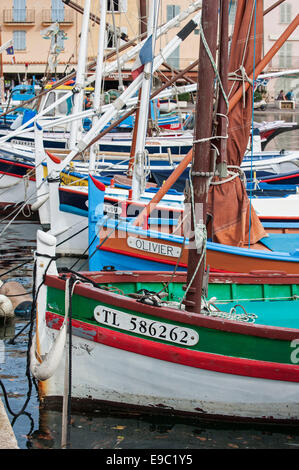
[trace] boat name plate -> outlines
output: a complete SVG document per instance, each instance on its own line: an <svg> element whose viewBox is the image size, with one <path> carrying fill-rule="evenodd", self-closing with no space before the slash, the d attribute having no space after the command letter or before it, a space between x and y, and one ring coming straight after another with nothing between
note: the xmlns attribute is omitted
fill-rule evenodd
<svg viewBox="0 0 299 470"><path fill-rule="evenodd" d="M121 215L122 209L121 207L112 205L113 204L104 204L104 212L108 213L109 214L116 214Z"/></svg>
<svg viewBox="0 0 299 470"><path fill-rule="evenodd" d="M186 346L193 346L197 344L199 340L198 334L194 329L182 327L171 323L162 322L144 318L137 315L133 315L122 311L113 309L109 307L99 305L94 308L94 316L97 322L101 324L140 335L141 335Z"/></svg>
<svg viewBox="0 0 299 470"><path fill-rule="evenodd" d="M181 255L181 248L177 246L170 245L154 242L147 239L129 236L127 239L127 245L133 248L151 253L156 254L177 258Z"/></svg>

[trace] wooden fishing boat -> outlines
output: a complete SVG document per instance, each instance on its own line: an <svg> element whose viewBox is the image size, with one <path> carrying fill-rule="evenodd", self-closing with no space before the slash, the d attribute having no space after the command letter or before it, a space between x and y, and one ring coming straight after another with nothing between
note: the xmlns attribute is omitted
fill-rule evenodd
<svg viewBox="0 0 299 470"><path fill-rule="evenodd" d="M74 408L85 409L101 406L146 411L152 414L188 415L213 419L252 420L285 423L299 422L298 390L299 386L298 345L299 326L298 322L299 276L275 272L258 272L242 275L218 273L210 276L208 291L210 299L200 313L191 313L178 307L185 294L186 274L182 273L117 271L113 272L76 272L76 282L71 301L72 335L72 396ZM57 272L54 260L49 264L49 258L55 255L55 239L49 234L38 232L37 282L42 284L39 294L36 343L38 353L42 358L50 350L70 314L64 307L68 295L67 284L70 273ZM46 407L60 407L64 391L64 366L63 353L55 357L55 364L47 364L46 377L32 358L32 371L39 378L49 377L39 383L39 391L42 405ZM56 370L51 377L47 376L52 367ZM43 276L48 265L48 269L43 283Z"/></svg>
<svg viewBox="0 0 299 470"><path fill-rule="evenodd" d="M56 265L56 238L51 234L38 230L35 269L36 332L31 349L31 372L39 381L40 402L46 406L63 401L63 417L70 416L70 405L81 407L109 406L125 407L126 411L136 410L213 419L224 419L298 424L299 420L298 311L298 274L276 269L260 271L246 274L216 273L209 276L203 261L206 249L204 237L188 250L188 273L173 272L136 272L133 264L129 270L76 272L64 269L59 272ZM202 22L203 32L210 50L209 56L201 48L199 67L205 70L205 75L198 78L202 94L198 107L204 106L211 111L197 129L193 169L209 164L210 152L197 153L198 144L210 147L209 139L200 139L198 132L203 126L212 127L212 94L215 70L210 61L216 57L217 15L220 4L220 20L223 43L219 54L226 54L228 45L227 21L228 1L214 2L203 0ZM104 185L91 178L91 182L101 196L89 210L89 238L95 242L99 227L110 224L103 219ZM262 2L239 0L236 21L246 25L246 36L254 38L253 7L257 8L256 17L262 20ZM200 175L192 175L193 183L199 177L205 189L202 193L194 192L197 204L199 195L205 205L207 194L206 174L201 170ZM221 61L220 77L228 71ZM90 254L90 263L99 251ZM204 212L200 214L199 223L204 219ZM135 232L141 234L142 229L135 227ZM258 37L262 36L259 22ZM89 190L89 201L94 201ZM179 259L180 253L176 253L174 258ZM111 233L118 227L115 223ZM159 255L163 256L161 245Z"/></svg>

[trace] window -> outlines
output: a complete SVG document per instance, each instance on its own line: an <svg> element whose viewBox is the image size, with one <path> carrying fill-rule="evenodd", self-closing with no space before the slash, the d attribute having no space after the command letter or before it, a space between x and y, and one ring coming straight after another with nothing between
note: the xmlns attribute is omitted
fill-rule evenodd
<svg viewBox="0 0 299 470"><path fill-rule="evenodd" d="M120 10L120 1L118 0L107 0L107 11L112 12L112 11L117 12L121 11Z"/></svg>
<svg viewBox="0 0 299 470"><path fill-rule="evenodd" d="M288 68L292 67L292 43L287 41L286 41L279 51L279 67L282 68Z"/></svg>
<svg viewBox="0 0 299 470"><path fill-rule="evenodd" d="M47 98L45 102L44 109L45 109L51 105L55 102L55 92L50 92L47 97ZM53 109L44 114L44 116L55 116L55 108L53 108Z"/></svg>
<svg viewBox="0 0 299 470"><path fill-rule="evenodd" d="M14 50L17 51L22 51L26 50L26 31L16 30L18 31L13 31L13 40Z"/></svg>
<svg viewBox="0 0 299 470"><path fill-rule="evenodd" d="M179 46L168 56L167 61L167 63L171 66L176 69L178 69L180 64L180 46ZM180 6L178 5L167 5L167 22L178 15L179 15L180 11Z"/></svg>
<svg viewBox="0 0 299 470"><path fill-rule="evenodd" d="M108 12L112 12L114 8L114 12L127 12L127 0L107 0L107 10Z"/></svg>
<svg viewBox="0 0 299 470"><path fill-rule="evenodd" d="M68 105L66 100L64 101L58 105L58 113L62 115L67 115L68 113ZM58 92L57 97L57 99L59 99L63 96L66 95L66 92Z"/></svg>
<svg viewBox="0 0 299 470"><path fill-rule="evenodd" d="M180 12L180 6L178 5L167 5L167 22L171 20L173 18L177 16Z"/></svg>
<svg viewBox="0 0 299 470"><path fill-rule="evenodd" d="M51 17L52 22L60 22L64 21L64 5L62 1L63 0L52 0Z"/></svg>
<svg viewBox="0 0 299 470"><path fill-rule="evenodd" d="M291 21L291 9L292 5L288 3L285 3L280 6L280 23L290 23Z"/></svg>
<svg viewBox="0 0 299 470"><path fill-rule="evenodd" d="M58 33L57 38L57 46L59 51L63 51L64 49L64 42L66 38L66 35L64 31L62 30L61 29Z"/></svg>
<svg viewBox="0 0 299 470"><path fill-rule="evenodd" d="M21 22L26 21L26 0L14 0L13 3L13 21L17 22Z"/></svg>

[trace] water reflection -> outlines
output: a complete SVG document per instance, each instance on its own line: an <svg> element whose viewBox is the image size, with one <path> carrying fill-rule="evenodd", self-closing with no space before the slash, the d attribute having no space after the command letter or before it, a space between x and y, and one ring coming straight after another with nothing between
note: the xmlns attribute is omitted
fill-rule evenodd
<svg viewBox="0 0 299 470"><path fill-rule="evenodd" d="M273 427L264 427L201 422L197 421L186 421L172 418L160 417L136 416L131 418L123 415L104 414L97 410L92 415L83 413L79 415L72 414L71 435L71 448L76 449L171 449L220 449L273 448L282 449L299 447L299 430L294 430L290 428L280 429ZM39 428L30 435L28 446L35 449L42 448L59 448L61 439L61 412L40 410Z"/></svg>
<svg viewBox="0 0 299 470"><path fill-rule="evenodd" d="M278 135L271 140L266 146L265 150L281 151L282 149L287 150L299 150L299 133L298 129L294 129ZM254 118L255 122L261 122L282 121L295 123L299 125L299 113L293 111L285 112L277 112L273 110L266 113L256 112Z"/></svg>
<svg viewBox="0 0 299 470"><path fill-rule="evenodd" d="M14 337L15 333L15 318L1 318L0 316L0 340L9 339Z"/></svg>

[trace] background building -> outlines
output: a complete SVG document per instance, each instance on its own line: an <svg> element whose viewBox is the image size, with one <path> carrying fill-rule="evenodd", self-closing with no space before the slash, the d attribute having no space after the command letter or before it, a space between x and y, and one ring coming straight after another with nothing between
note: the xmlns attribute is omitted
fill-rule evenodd
<svg viewBox="0 0 299 470"><path fill-rule="evenodd" d="M81 25L81 15L64 5L61 0L7 0L1 3L0 10L0 16L2 25L1 38L2 45L12 37L14 46L14 56L8 55L4 52L2 58L4 76L6 81L13 80L18 82L24 79L25 75L31 78L34 74L38 79L45 75L49 69L49 58L50 48L52 41L51 39L44 39L45 35L41 33L58 22L59 26L60 32L57 36L57 51L59 51L57 67L54 65L52 73L61 74L76 66L78 54L78 35Z"/></svg>
<svg viewBox="0 0 299 470"><path fill-rule="evenodd" d="M8 0L1 2L0 9L1 33L1 45L12 38L14 43L14 56L2 54L3 71L6 82L13 80L19 82L26 78L41 78L46 74L59 77L74 70L77 66L82 17L81 13L67 5L61 0ZM140 0L107 0L107 22L110 26L106 34L106 54L123 45L124 41L115 37L114 30L125 33L130 41L140 35ZM275 41L299 12L298 0L287 0L264 17L264 54L270 49ZM183 69L196 60L199 52L199 27L171 54L167 61L168 66L162 66L163 73L167 78L179 69ZM267 67L267 71L277 71L299 68L299 31L296 30ZM161 0L160 6L159 23L165 23L177 15L190 4L190 0ZM297 76L285 77L269 81L268 87L271 97L275 97L281 88L287 91L292 87L299 101L299 85ZM120 79L117 71L105 78L105 89L117 88L120 83L126 85L131 81L131 69L134 61L130 61L124 68ZM91 19L88 42L88 62L96 58L99 26L97 21ZM156 51L159 52L170 40L192 17L191 14L185 21L157 40ZM236 0L230 0L230 26L233 26L236 9ZM100 17L99 0L91 0L91 12L96 16ZM46 30L57 24L60 32L53 38L47 38ZM57 55L57 64L55 64L55 56L50 53L54 38ZM71 2L83 10L84 0L75 0ZM197 67L189 75L190 80L197 81ZM264 10L273 4L273 0L264 0ZM147 8L149 1L144 1Z"/></svg>
<svg viewBox="0 0 299 470"><path fill-rule="evenodd" d="M264 16L264 53L268 52L275 42L299 12L299 4L298 0L287 0ZM299 29L297 28L269 64L266 71L278 71L299 69ZM295 75L282 77L275 79L271 79L267 87L269 93L272 99L276 97L281 89L286 92L293 88L297 102L299 99L299 73ZM274 4L272 0L264 0L264 10Z"/></svg>
<svg viewBox="0 0 299 470"><path fill-rule="evenodd" d="M12 37L14 44L14 58L4 52L2 56L3 70L6 82L13 80L17 82L29 77L41 78L47 73L58 76L68 73L76 66L78 58L79 42L82 20L82 14L65 4L60 0L7 0L4 5L1 1L0 16L2 25L1 38L2 45ZM106 34L106 53L111 52L116 46L115 29L127 35L128 39L135 39L140 34L140 0L112 0L107 0L107 23L110 27ZM198 28L172 54L167 61L170 66L164 69L166 77L173 73L172 69L182 69L198 58L199 36ZM160 23L164 23L181 12L190 4L190 0L170 0L169 3L162 0L159 18ZM97 47L99 26L97 21L90 21L88 44L88 61L93 60L97 54ZM50 53L50 48L54 39L46 39L46 29L53 27L57 22L59 26L59 34L56 38L58 55L58 63L52 67L48 64L56 61ZM163 48L166 44L191 18L191 16L156 42L158 51ZM130 73L134 60L123 70L122 77L124 84L132 79ZM106 85L117 87L118 75L114 73L106 79ZM91 12L96 16L100 16L98 0L91 0ZM73 2L82 9L85 0L77 0ZM124 40L118 40L118 47L124 44ZM196 68L192 75L196 77ZM144 3L148 8L148 0Z"/></svg>

